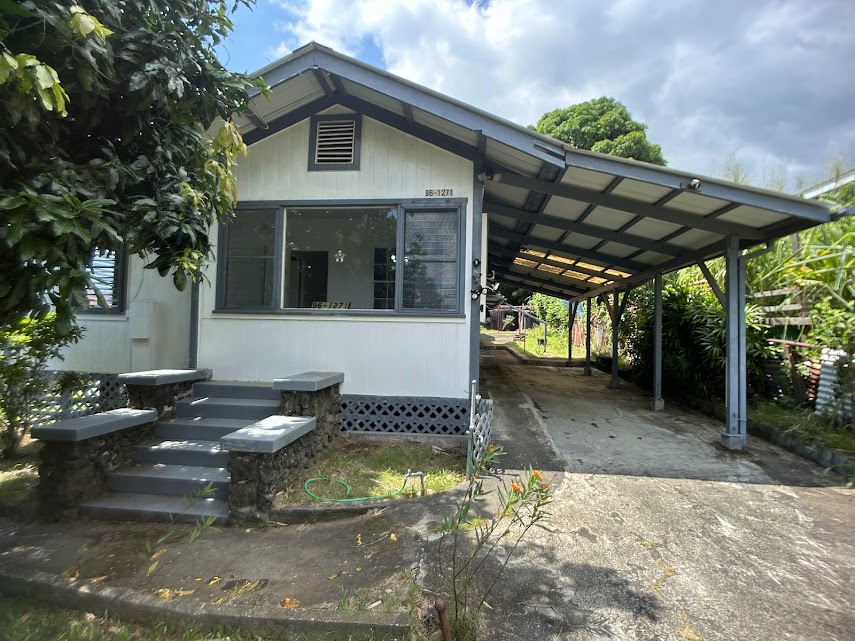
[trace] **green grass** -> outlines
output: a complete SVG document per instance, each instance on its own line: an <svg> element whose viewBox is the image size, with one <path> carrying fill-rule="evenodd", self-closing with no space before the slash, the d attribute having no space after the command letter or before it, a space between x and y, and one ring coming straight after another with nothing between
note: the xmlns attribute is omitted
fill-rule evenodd
<svg viewBox="0 0 855 641"><path fill-rule="evenodd" d="M415 444L377 444L355 443L341 437L329 448L311 461L309 467L298 482L280 495L279 500L284 503L299 504L318 503L304 492L304 482L310 478L321 477L341 480L352 486L350 497L381 496L392 493L400 488L407 470L424 472L426 493L442 492L460 484L465 479L465 455L461 453L438 451L429 445ZM311 491L319 496L334 498L345 498L345 490L341 485L330 480L312 484ZM418 478L411 478L398 498L417 496L421 492Z"/></svg>
<svg viewBox="0 0 855 641"><path fill-rule="evenodd" d="M237 633L206 633L160 624L145 626L123 623L114 618L43 605L27 599L0 598L0 639L7 641L198 641L262 641L259 637Z"/></svg>
<svg viewBox="0 0 855 641"><path fill-rule="evenodd" d="M524 339L514 339L513 344L516 349L528 356L539 358L558 358L566 360L568 356L568 338L566 333L550 332L547 333L547 343L545 348L538 343L538 340L543 338L543 327L540 326L527 330Z"/></svg>
<svg viewBox="0 0 855 641"><path fill-rule="evenodd" d="M793 434L803 440L826 447L855 452L855 433L839 426L835 426L834 422L830 419L817 414L813 410L797 407L791 404L771 401L759 401L751 405L748 410L748 418L756 425L762 428L770 429L783 433Z"/></svg>
<svg viewBox="0 0 855 641"><path fill-rule="evenodd" d="M30 496L30 490L38 483L38 464L40 443L26 438L19 448L17 454L10 460L0 460L0 508L13 507L29 500Z"/></svg>

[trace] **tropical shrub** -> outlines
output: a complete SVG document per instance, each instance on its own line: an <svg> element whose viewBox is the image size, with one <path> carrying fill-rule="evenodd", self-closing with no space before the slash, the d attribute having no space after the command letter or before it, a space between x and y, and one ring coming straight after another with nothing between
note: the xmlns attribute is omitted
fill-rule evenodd
<svg viewBox="0 0 855 641"><path fill-rule="evenodd" d="M667 278L663 293L663 386L675 394L706 398L722 398L725 390L726 362L726 338L725 313L717 298L709 288L692 282L684 275L675 275ZM631 377L639 384L646 387L651 386L653 375L654 314L653 288L644 285L632 293L620 327L621 347L632 363ZM762 389L764 374L764 361L771 352L766 339L767 328L759 323L757 308L749 306L746 311L747 345L747 365L749 386L757 390Z"/></svg>
<svg viewBox="0 0 855 641"><path fill-rule="evenodd" d="M534 294L531 298L529 302L533 310L534 315L545 321L550 330L567 332L569 312L563 301L558 298L541 294Z"/></svg>
<svg viewBox="0 0 855 641"><path fill-rule="evenodd" d="M26 317L12 325L0 327L0 411L3 415L5 426L0 436L0 458L8 459L14 455L19 444L31 426L33 402L47 391L49 384L43 374L50 359L60 356L61 349L66 345L77 342L83 333L79 327L74 327L69 331L62 332L58 326L57 316L54 311L41 318Z"/></svg>

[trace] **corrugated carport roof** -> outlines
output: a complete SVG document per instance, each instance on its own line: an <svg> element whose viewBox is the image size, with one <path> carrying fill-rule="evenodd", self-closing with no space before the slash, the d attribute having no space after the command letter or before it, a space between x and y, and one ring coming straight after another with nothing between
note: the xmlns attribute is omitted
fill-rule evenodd
<svg viewBox="0 0 855 641"><path fill-rule="evenodd" d="M829 205L666 168L576 149L311 42L258 72L273 90L271 99L255 98L253 112L237 122L248 145L333 106L340 105L397 128L475 162L483 171L484 193L483 210L489 217L488 257L500 280L567 299L580 299L647 280L656 273L672 271L724 253L726 237L737 237L745 248L832 220Z"/></svg>

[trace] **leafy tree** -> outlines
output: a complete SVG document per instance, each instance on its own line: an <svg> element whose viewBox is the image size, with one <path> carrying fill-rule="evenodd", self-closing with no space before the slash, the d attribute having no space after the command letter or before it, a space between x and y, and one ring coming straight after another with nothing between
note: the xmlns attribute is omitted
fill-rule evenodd
<svg viewBox="0 0 855 641"><path fill-rule="evenodd" d="M48 390L50 384L42 375L50 359L58 357L63 346L79 341L82 331L76 327L62 334L58 331L56 313L52 312L41 318L24 317L10 326L0 328L0 411L5 422L4 430L0 435L0 458L8 459L14 455L19 444L30 428L35 401Z"/></svg>
<svg viewBox="0 0 855 641"><path fill-rule="evenodd" d="M561 299L538 293L532 296L530 302L536 316L545 321L547 325L550 329L559 331L566 333L568 329L569 310Z"/></svg>
<svg viewBox="0 0 855 641"><path fill-rule="evenodd" d="M661 146L648 142L646 135L647 126L632 119L630 114L624 105L613 98L601 97L596 99L546 113L539 120L536 126L538 132L554 137L576 148L589 150L665 166L666 161L662 156Z"/></svg>
<svg viewBox="0 0 855 641"><path fill-rule="evenodd" d="M232 213L236 199L236 183L231 170L237 154L247 151L231 117L247 109L249 86L265 88L262 82L224 69L213 49L233 29L226 3L203 0L81 0L79 5L31 0L0 0L0 191L0 324L9 325L26 315L43 316L54 307L60 335L71 331L75 306L85 306L87 287L98 291L98 284L86 269L91 247L118 250L123 242L130 253L139 254L164 276L171 272L175 286L182 290L211 253L210 227L219 219ZM255 0L237 0L250 7Z"/></svg>

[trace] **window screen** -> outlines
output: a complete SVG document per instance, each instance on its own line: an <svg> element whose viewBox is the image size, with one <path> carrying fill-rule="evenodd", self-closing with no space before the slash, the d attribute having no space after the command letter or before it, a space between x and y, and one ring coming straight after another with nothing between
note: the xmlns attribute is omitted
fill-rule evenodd
<svg viewBox="0 0 855 641"><path fill-rule="evenodd" d="M275 272L276 222L276 212L272 210L238 210L233 220L228 224L226 238L225 258L226 262L223 291L223 307L230 308L255 309L260 308L265 309L274 307L273 297Z"/></svg>
<svg viewBox="0 0 855 641"><path fill-rule="evenodd" d="M459 296L458 290L459 216L457 209L421 209L405 211L403 289L402 309L413 310L457 311Z"/></svg>

